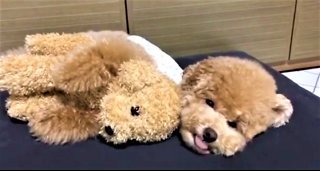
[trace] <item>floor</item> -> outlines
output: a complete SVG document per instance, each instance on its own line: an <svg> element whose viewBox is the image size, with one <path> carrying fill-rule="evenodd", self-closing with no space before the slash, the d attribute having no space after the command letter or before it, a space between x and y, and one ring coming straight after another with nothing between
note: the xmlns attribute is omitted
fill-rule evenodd
<svg viewBox="0 0 320 171"><path fill-rule="evenodd" d="M311 92L320 97L320 68L315 68L313 69L309 69L297 71L287 72L286 72L281 73L293 81L298 84L305 89Z"/></svg>

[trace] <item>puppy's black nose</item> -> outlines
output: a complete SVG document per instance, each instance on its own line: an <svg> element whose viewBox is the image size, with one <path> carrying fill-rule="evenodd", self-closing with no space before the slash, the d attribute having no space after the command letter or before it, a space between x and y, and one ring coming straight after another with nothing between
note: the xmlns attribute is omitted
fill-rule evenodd
<svg viewBox="0 0 320 171"><path fill-rule="evenodd" d="M211 128L206 128L203 133L203 141L208 142L206 143L211 143L215 141L216 141L216 140L218 136L216 132Z"/></svg>
<svg viewBox="0 0 320 171"><path fill-rule="evenodd" d="M106 126L104 129L107 134L111 136L114 135L114 131L113 130L110 126Z"/></svg>

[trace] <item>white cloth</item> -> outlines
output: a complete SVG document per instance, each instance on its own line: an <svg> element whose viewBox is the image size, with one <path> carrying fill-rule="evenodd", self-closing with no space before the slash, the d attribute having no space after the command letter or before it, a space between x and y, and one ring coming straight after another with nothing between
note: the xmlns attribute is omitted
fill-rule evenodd
<svg viewBox="0 0 320 171"><path fill-rule="evenodd" d="M177 84L180 84L182 77L183 70L176 62L173 58L163 51L158 47L150 42L144 38L140 36L134 35L130 35L128 39L138 44L144 48L150 55L157 65L158 70L161 72L166 75Z"/></svg>

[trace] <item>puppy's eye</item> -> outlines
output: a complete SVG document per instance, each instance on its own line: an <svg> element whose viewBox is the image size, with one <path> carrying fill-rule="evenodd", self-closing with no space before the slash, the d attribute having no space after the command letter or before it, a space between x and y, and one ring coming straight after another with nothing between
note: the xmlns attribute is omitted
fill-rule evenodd
<svg viewBox="0 0 320 171"><path fill-rule="evenodd" d="M211 107L214 108L215 103L211 100L210 99L206 99L206 104Z"/></svg>
<svg viewBox="0 0 320 171"><path fill-rule="evenodd" d="M230 127L235 128L237 127L237 122L235 121L229 121L227 122Z"/></svg>
<svg viewBox="0 0 320 171"><path fill-rule="evenodd" d="M134 116L139 116L140 114L140 107L138 106L132 106L131 109L131 115Z"/></svg>

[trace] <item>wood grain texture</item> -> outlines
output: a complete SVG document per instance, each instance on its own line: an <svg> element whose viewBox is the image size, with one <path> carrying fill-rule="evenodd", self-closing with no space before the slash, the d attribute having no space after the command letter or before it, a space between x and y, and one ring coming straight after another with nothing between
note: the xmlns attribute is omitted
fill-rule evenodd
<svg viewBox="0 0 320 171"><path fill-rule="evenodd" d="M281 72L288 71L292 71L304 69L311 68L319 68L320 66L320 58L310 58L306 59L302 59L292 60L282 63L275 64L271 64L271 67L276 70Z"/></svg>
<svg viewBox="0 0 320 171"><path fill-rule="evenodd" d="M30 34L50 32L68 33L92 30L103 30L107 29L114 30L122 30L126 31L126 24L125 5L124 0L44 0L0 0L0 51L14 48L23 45L25 35Z"/></svg>
<svg viewBox="0 0 320 171"><path fill-rule="evenodd" d="M284 61L288 59L295 4L295 0L227 0L173 0L128 0L127 3L129 29L130 33L143 36L174 57L179 57L187 55L220 51L237 50L241 50L250 54L267 63L272 62Z"/></svg>
<svg viewBox="0 0 320 171"><path fill-rule="evenodd" d="M293 34L292 45L291 58L292 60L299 59L313 58L316 57L320 59L320 0L297 0L297 5L295 21Z"/></svg>

